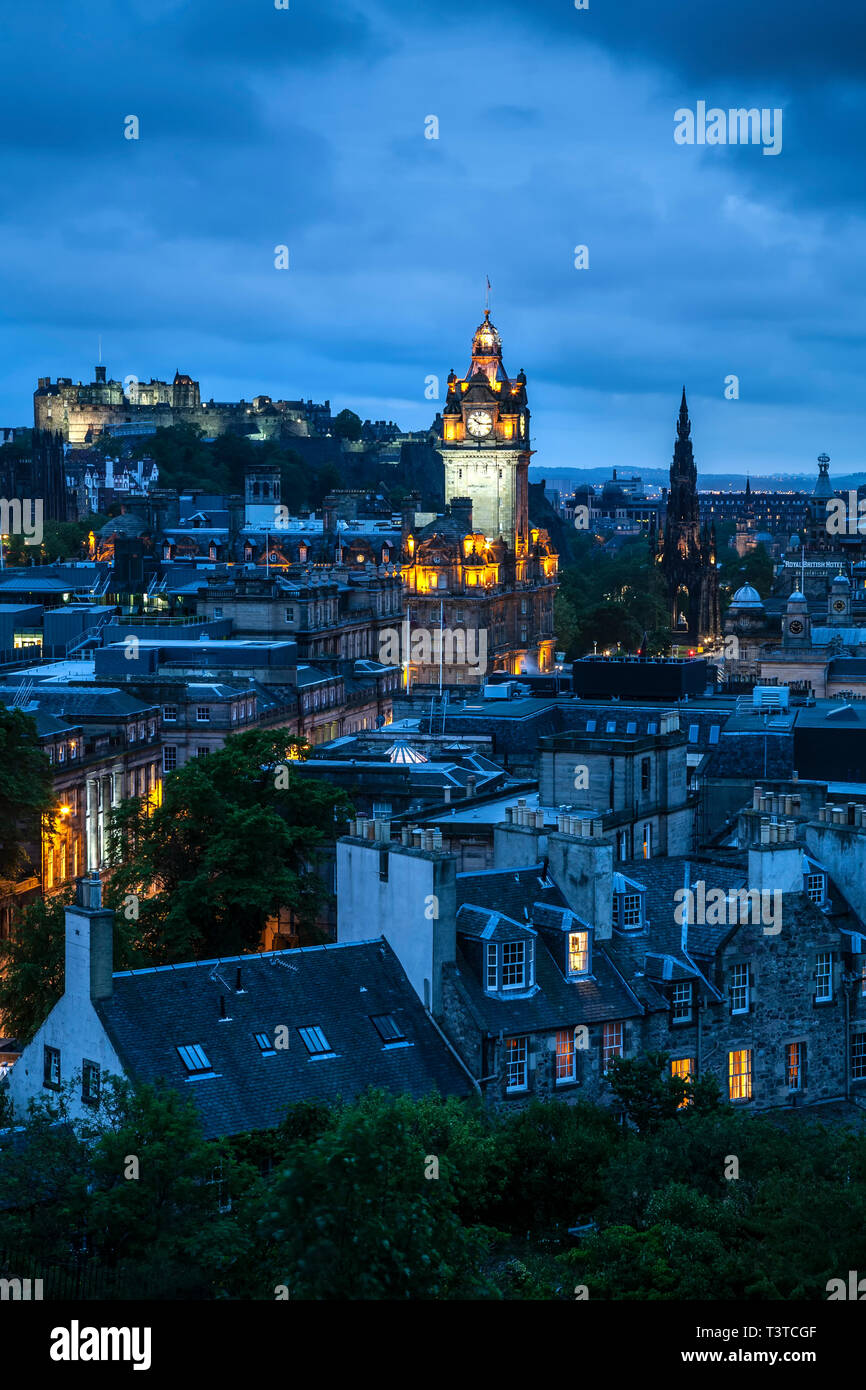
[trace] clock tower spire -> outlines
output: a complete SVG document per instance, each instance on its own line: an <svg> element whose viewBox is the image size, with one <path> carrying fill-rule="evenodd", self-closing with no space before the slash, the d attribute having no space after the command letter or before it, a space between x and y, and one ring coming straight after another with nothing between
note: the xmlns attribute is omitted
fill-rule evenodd
<svg viewBox="0 0 866 1390"><path fill-rule="evenodd" d="M522 370L513 381L507 374L503 365L501 339L486 307L483 320L473 333L470 364L464 377L449 374L447 398L442 417L442 442L438 447L444 462L446 503L463 496L472 498L474 523L491 541L501 537L516 556L526 555L529 529L528 515L529 415L526 394L526 378Z"/></svg>

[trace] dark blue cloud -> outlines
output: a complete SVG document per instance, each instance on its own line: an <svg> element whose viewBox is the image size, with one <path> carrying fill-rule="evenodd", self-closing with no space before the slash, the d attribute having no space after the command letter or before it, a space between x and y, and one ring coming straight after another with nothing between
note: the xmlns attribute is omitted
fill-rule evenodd
<svg viewBox="0 0 866 1390"><path fill-rule="evenodd" d="M310 395L416 427L430 423L427 377L464 369L488 274L509 369L528 371L540 465L665 466L681 382L688 383L701 466L794 471L826 448L840 468L858 467L865 422L860 389L864 360L863 17L848 4L731 3L711 10L674 0L662 6L595 0L582 12L560 0L397 4L395 0L293 0L287 12L264 0L99 0L84 6L37 0L5 16L0 99L0 250L5 270L1 424L26 422L36 375L89 376L99 333L114 374L167 375L178 367L199 376L205 396ZM783 150L771 158L755 147L677 146L673 112L702 100L711 105L783 108ZM127 114L141 118L141 140L122 138ZM273 268L277 244L290 247L291 270ZM740 378L740 400L723 398L727 375ZM589 270L573 267L578 244L589 246ZM425 119L438 118L438 139L425 139Z"/></svg>

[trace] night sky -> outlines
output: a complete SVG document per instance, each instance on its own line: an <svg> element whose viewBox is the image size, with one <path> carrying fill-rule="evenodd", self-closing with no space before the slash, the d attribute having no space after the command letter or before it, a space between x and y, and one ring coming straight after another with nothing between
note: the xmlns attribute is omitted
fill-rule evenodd
<svg viewBox="0 0 866 1390"><path fill-rule="evenodd" d="M425 397L425 378L464 372L490 275L492 316L502 335L507 371L527 370L537 466L667 467L681 389L686 382L699 470L815 472L815 455L826 449L834 473L864 467L864 190L866 22L854 0L729 0L723 4L594 0L578 11L570 0L445 4L424 0L293 0L285 11L264 0L31 0L3 9L0 250L4 267L1 425L32 423L31 394L39 375L92 379L99 335L110 376L171 377L177 368L201 380L203 398L310 397L416 429L428 425L438 405ZM709 107L782 108L783 148L675 144L674 112L702 101ZM275 246L289 246L290 269L274 269ZM589 247L589 269L574 269L574 246ZM126 116L139 117L140 139L124 139ZM725 377L739 377L739 400L724 399ZM439 139L424 138L429 115L439 122Z"/></svg>

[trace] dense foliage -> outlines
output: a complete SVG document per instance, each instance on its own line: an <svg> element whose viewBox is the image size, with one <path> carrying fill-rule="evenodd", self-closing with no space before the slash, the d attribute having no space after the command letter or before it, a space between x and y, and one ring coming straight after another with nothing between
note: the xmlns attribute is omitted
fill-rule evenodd
<svg viewBox="0 0 866 1390"><path fill-rule="evenodd" d="M50 763L40 747L35 723L32 717L19 710L0 704L0 881L16 881L31 867L35 856L37 873L41 823L44 817L50 818L53 801L53 786Z"/></svg>
<svg viewBox="0 0 866 1390"><path fill-rule="evenodd" d="M643 1116L643 1129L617 1123L608 1110L586 1103L538 1102L498 1116L471 1102L368 1093L351 1105L296 1105L278 1130L217 1143L203 1139L192 1102L157 1088L109 1084L91 1119L57 1124L65 1112L36 1109L0 1167L0 1247L9 1271L23 1276L85 1259L113 1297L281 1299L825 1299L828 1282L866 1265L866 1135L847 1127L748 1115L693 1091L683 1108L674 1089L659 1084L658 1060L622 1064L612 1081L628 1113Z"/></svg>

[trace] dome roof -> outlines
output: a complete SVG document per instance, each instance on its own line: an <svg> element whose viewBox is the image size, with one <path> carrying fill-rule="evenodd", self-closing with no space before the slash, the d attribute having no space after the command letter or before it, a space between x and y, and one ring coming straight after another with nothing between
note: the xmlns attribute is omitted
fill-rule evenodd
<svg viewBox="0 0 866 1390"><path fill-rule="evenodd" d="M731 603L731 607L735 606L739 608L757 608L763 606L760 595L756 589L750 584L745 584L734 593Z"/></svg>
<svg viewBox="0 0 866 1390"><path fill-rule="evenodd" d="M789 604L793 602L801 602L805 603L807 601L805 595L798 590L794 590L789 596L788 601Z"/></svg>
<svg viewBox="0 0 866 1390"><path fill-rule="evenodd" d="M850 588L850 581L845 574L840 573L833 577L832 587Z"/></svg>
<svg viewBox="0 0 866 1390"><path fill-rule="evenodd" d="M387 751L387 755L391 763L398 764L413 764L424 763L429 761L426 755L411 747L404 741L397 740Z"/></svg>

